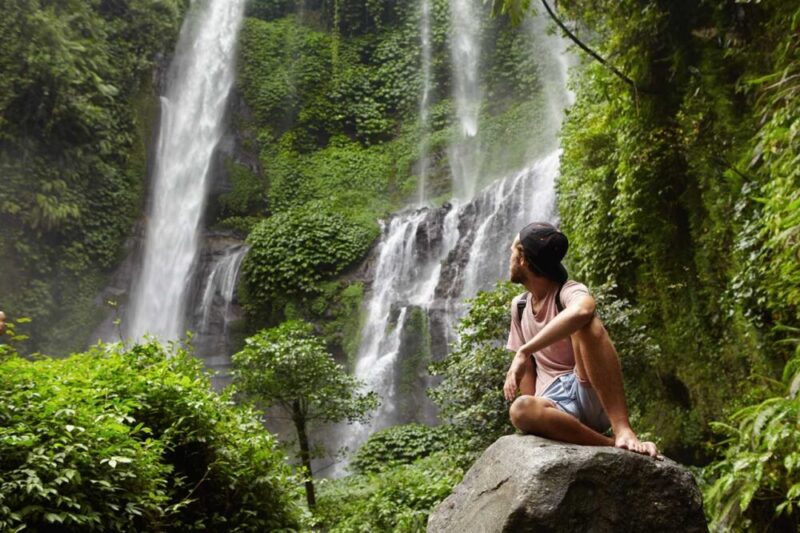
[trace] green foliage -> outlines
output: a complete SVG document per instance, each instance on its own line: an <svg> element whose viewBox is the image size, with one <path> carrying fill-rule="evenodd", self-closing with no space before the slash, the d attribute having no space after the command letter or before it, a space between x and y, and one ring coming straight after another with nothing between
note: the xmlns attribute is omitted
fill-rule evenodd
<svg viewBox="0 0 800 533"><path fill-rule="evenodd" d="M800 498L800 428L797 423L800 416L800 346L784 369L782 388L773 386L779 394L760 403L745 407L732 414L726 423L714 423L713 427L727 438L719 444L721 459L706 468L705 475L711 479L704 491L706 511L712 519L711 527L712 531L795 531L800 525L797 512Z"/></svg>
<svg viewBox="0 0 800 533"><path fill-rule="evenodd" d="M764 178L758 201L763 203L763 209L760 213L759 236L765 246L756 263L767 278L764 284L771 306L776 310L777 320L794 324L800 323L800 169L795 156L800 152L800 105L798 101L800 69L800 10L787 6L782 10L776 10L775 19L780 29L789 20L786 33L777 32L780 44L773 51L774 65L772 73L749 82L759 89L758 117L763 123L755 138L751 167Z"/></svg>
<svg viewBox="0 0 800 533"><path fill-rule="evenodd" d="M359 282L349 284L344 282L334 283L333 289L330 293L324 292L312 302L310 311L318 318L323 320L321 327L327 345L333 354L343 354L348 367L354 363L357 353L362 322L362 307L364 289L363 284Z"/></svg>
<svg viewBox="0 0 800 533"><path fill-rule="evenodd" d="M18 346L30 339L29 336L18 330L18 325L22 325L30 323L30 319L25 317L19 318L16 322L10 321L7 316L3 329L0 333L0 362L10 357L19 355Z"/></svg>
<svg viewBox="0 0 800 533"><path fill-rule="evenodd" d="M329 57L330 37L324 33L315 31L303 25L297 24L294 16L271 22L266 22L251 18L246 19L240 37L240 84L245 98L259 123L268 127L276 134L282 133L294 126L301 112L301 103L313 103L324 97L330 78L331 66ZM315 126L304 121L313 130Z"/></svg>
<svg viewBox="0 0 800 533"><path fill-rule="evenodd" d="M228 174L231 185L231 190L219 196L220 211L220 217L243 217L262 214L265 210L266 204L265 184L263 178L244 165L231 162L228 165Z"/></svg>
<svg viewBox="0 0 800 533"><path fill-rule="evenodd" d="M369 411L377 407L377 398L374 392L360 393L361 383L342 369L325 350L324 344L315 336L311 325L298 321L288 321L275 328L264 330L246 340L244 349L233 356L234 370L234 380L244 394L257 400L266 407L277 406L294 416L301 416L305 421L338 422L344 420L352 421L365 420L369 417Z"/></svg>
<svg viewBox="0 0 800 533"><path fill-rule="evenodd" d="M0 173L4 179L0 194L0 269L4 271L0 284L6 310L31 316L37 329L69 316L71 311L90 302L94 294L81 293L77 302L69 289L83 277L112 267L137 211L145 172L142 146L148 142L150 132L138 127L150 118L139 104L143 92L150 100L149 78L156 54L172 45L185 2L181 0L150 0L89 2L85 0L66 0L62 2L30 2L6 1L0 4L0 45L5 52L0 67ZM39 331L35 336L37 343L48 338L50 332ZM84 337L93 324L87 323L77 335Z"/></svg>
<svg viewBox="0 0 800 533"><path fill-rule="evenodd" d="M351 460L350 466L359 474L375 473L402 465L409 464L447 448L447 429L442 426L432 427L419 424L408 424L392 427L372 434Z"/></svg>
<svg viewBox="0 0 800 533"><path fill-rule="evenodd" d="M639 414L664 440L667 453L684 461L700 463L707 459L703 445L711 438L707 424L733 407L760 399L760 392L751 386L750 374L776 375L787 355L785 348L775 342L771 330L776 321L798 326L797 306L793 303L797 284L797 220L792 210L799 182L789 161L797 151L791 125L797 118L795 78L791 78L797 54L796 8L777 2L704 2L684 4L680 11L666 4L625 2L564 2L558 3L562 18L579 21L592 29L591 46L634 80L639 90L631 91L613 74L597 63L586 63L574 83L578 95L563 131L562 175L559 184L559 209L572 244L568 259L575 277L595 287L612 284L611 298L630 302L638 311L629 318L636 327L646 327L660 354L647 365L627 368L629 386L643 403Z"/></svg>
<svg viewBox="0 0 800 533"><path fill-rule="evenodd" d="M431 396L440 407L442 417L454 427L454 431L465 443L468 450L478 454L498 438L515 431L508 418L508 405L503 396L502 387L512 355L505 347L511 318L510 303L513 297L520 292L519 288L509 283L502 283L492 292L481 292L472 300L470 309L458 326L458 340L450 353L442 361L431 365L432 373L443 377L441 384L430 392Z"/></svg>
<svg viewBox="0 0 800 533"><path fill-rule="evenodd" d="M251 322L274 324L294 316L316 321L337 319L329 313L307 313L326 292L318 288L319 283L345 270L350 262L361 259L349 253L324 265L315 241L302 239L296 222L303 209L346 218L349 224L364 229L358 249L365 253L378 231L376 220L406 204L417 192L417 171L423 135L416 116L422 87L418 6L377 1L368 3L330 2L306 4L303 10L278 18L281 2L257 2L276 11L245 21L240 50L240 85L245 101L254 112L241 127L255 132L264 176L268 184L269 209L276 220L256 225L250 239L275 252L256 255L256 249L245 263L246 306ZM492 102L482 114L482 141L489 146L480 174L489 179L524 166L537 142L536 135L519 135L530 123L543 121L535 60L526 48L527 32L510 29L504 19L481 28L488 45L483 60L493 68L488 89ZM448 149L455 134L450 87L450 8L447 0L435 0L431 5L432 73L430 131L426 143L430 151L429 193L441 201L449 197L451 182ZM249 221L228 217L225 224L245 229Z"/></svg>
<svg viewBox="0 0 800 533"><path fill-rule="evenodd" d="M531 10L531 0L484 0L484 3L490 5L494 16L504 15L509 17L514 24L519 24L525 16L530 14Z"/></svg>
<svg viewBox="0 0 800 533"><path fill-rule="evenodd" d="M263 330L245 341L245 347L233 357L234 370L233 377L243 393L266 407L276 407L290 417L297 433L299 448L299 458L307 473L305 484L308 506L313 509L316 505L314 484L312 476L311 459L314 448L309 441L308 432L309 423L316 422L327 423L365 421L369 418L370 412L378 406L377 395L373 392L360 392L364 384L344 371L325 350L324 342L313 334L313 325L300 321L288 321L275 328Z"/></svg>
<svg viewBox="0 0 800 533"><path fill-rule="evenodd" d="M261 302L266 302L278 295L310 295L318 291L320 282L327 277L337 274L363 256L376 236L374 229L351 221L318 203L314 203L277 214L259 223L247 238L251 248L243 264L246 287L251 297Z"/></svg>
<svg viewBox="0 0 800 533"><path fill-rule="evenodd" d="M270 180L270 205L277 211L285 210L315 200L329 200L339 211L352 213L368 219L374 219L374 214L382 204L386 205L390 180L395 170L394 145L365 148L340 137L333 140L332 145L308 155L303 155L287 150L278 151L268 162L268 173Z"/></svg>
<svg viewBox="0 0 800 533"><path fill-rule="evenodd" d="M155 342L126 349L119 345L98 346L86 353L61 360L44 359L32 361L13 356L0 364L0 530L14 530L24 527L40 530L79 531L102 531L223 529L232 531L275 530L299 525L293 483L274 438L264 430L254 411L234 405L229 393L214 393L199 361L183 349L167 351Z"/></svg>
<svg viewBox="0 0 800 533"><path fill-rule="evenodd" d="M267 21L283 17L294 10L296 3L292 0L251 0L247 5L246 16L261 19Z"/></svg>
<svg viewBox="0 0 800 533"><path fill-rule="evenodd" d="M321 484L320 502L313 515L318 524L332 532L371 532L375 531L420 532L425 531L428 516L432 508L446 497L463 476L464 470L446 452L439 452L408 465L403 465L372 474L351 476L337 480L324 480Z"/></svg>

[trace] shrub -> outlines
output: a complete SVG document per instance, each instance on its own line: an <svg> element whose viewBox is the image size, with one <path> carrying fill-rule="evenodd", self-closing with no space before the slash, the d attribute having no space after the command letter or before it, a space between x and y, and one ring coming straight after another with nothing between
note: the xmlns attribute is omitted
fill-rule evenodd
<svg viewBox="0 0 800 533"><path fill-rule="evenodd" d="M264 429L254 411L234 405L229 394L215 394L200 362L184 349L166 350L155 342L126 349L119 345L98 346L85 353L62 360L45 359L33 362L14 356L0 363L0 530L30 529L80 531L116 531L220 529L235 531L292 528L298 526L292 479L274 438Z"/></svg>
<svg viewBox="0 0 800 533"><path fill-rule="evenodd" d="M318 284L327 277L336 275L363 256L376 236L373 228L352 222L344 216L326 209L322 204L316 202L269 217L257 225L247 239L251 248L242 266L249 295L259 302L267 302L278 295L314 294L318 289Z"/></svg>
<svg viewBox="0 0 800 533"><path fill-rule="evenodd" d="M401 532L421 532L425 530L429 513L433 507L446 497L463 476L463 470L451 456L442 451L408 465L402 465L372 474L351 476L338 480L326 480L321 486L319 502L315 512L315 520L333 533L386 531Z"/></svg>
<svg viewBox="0 0 800 533"><path fill-rule="evenodd" d="M446 448L446 429L442 427L432 427L419 424L410 424L392 427L375 433L361 446L349 465L360 474L378 472L401 465L413 463L415 460L429 456L435 452L441 451Z"/></svg>
<svg viewBox="0 0 800 533"><path fill-rule="evenodd" d="M469 450L479 453L502 435L512 433L514 429L509 420L507 403L503 396L502 388L512 355L505 347L510 321L510 304L513 297L522 290L509 283L500 283L492 292L480 292L471 302L470 310L460 323L458 329L458 339L452 351L441 362L432 364L432 373L444 376L441 384L431 391L432 398L440 406L442 415L454 428Z"/></svg>

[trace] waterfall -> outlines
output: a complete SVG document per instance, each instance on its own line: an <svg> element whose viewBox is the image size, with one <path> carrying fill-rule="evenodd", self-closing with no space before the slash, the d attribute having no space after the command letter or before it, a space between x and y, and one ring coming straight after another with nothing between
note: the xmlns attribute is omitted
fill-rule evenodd
<svg viewBox="0 0 800 533"><path fill-rule="evenodd" d="M450 5L452 26L451 51L453 70L454 94L461 135L467 138L474 137L478 131L478 117L480 109L481 97L480 81L478 76L480 53L479 37L481 28L480 21L478 17L476 4L479 0L451 0Z"/></svg>
<svg viewBox="0 0 800 533"><path fill-rule="evenodd" d="M339 442L353 452L375 430L410 421L432 422L437 412L423 392L429 383L421 379L410 409L398 408L409 399L400 396L397 385L404 358L413 358L420 347L420 335L428 334L428 354L443 356L455 337L455 325L466 310L464 300L508 277L509 248L517 230L532 220L557 221L555 202L555 182L558 176L560 152L556 136L566 107L572 102L566 88L566 47L559 37L546 34L544 20L537 18L526 26L535 48L544 104L548 109L541 124L535 125L546 132L545 146L532 147L531 152L537 154L525 168L497 180L476 194L468 194L469 186L454 190L455 199L441 208L426 207L400 213L383 223L380 243L375 251L374 282L366 295L365 316L355 374L382 397L382 403L371 424L339 429ZM459 26L472 29L453 41L453 64L456 102L479 97L477 70L478 27L470 0L450 0L455 35L459 35ZM458 107L462 147L478 132L477 113L479 100L472 106ZM480 153L470 160L467 152L450 149L451 165L468 165L477 161ZM426 326L424 332L417 330L411 316L422 312ZM469 147L479 153L480 145L473 142ZM468 79L475 87L458 86ZM475 72L473 79L466 71Z"/></svg>
<svg viewBox="0 0 800 533"><path fill-rule="evenodd" d="M459 302L476 295L478 290L486 288L487 282L504 279L508 277L509 250L515 228L519 229L534 219L555 221L555 182L559 166L559 151L555 151L514 175L493 183L476 200L476 225L469 250L466 254L467 263L463 275L463 286L460 291Z"/></svg>
<svg viewBox="0 0 800 533"><path fill-rule="evenodd" d="M236 291L242 262L249 248L233 237L225 234L212 234L206 236L204 245L197 262L197 274L190 288L191 296L188 300L191 312L187 312L187 320L195 334L192 340L196 356L203 360L206 368L215 372L212 381L216 387L221 388L230 383L231 354L234 348L231 333L232 327L241 314L236 295Z"/></svg>
<svg viewBox="0 0 800 533"><path fill-rule="evenodd" d="M223 122L229 93L234 82L237 35L243 18L245 0L194 0L181 30L174 58L169 69L166 93L162 98L162 115L141 269L133 285L131 302L127 317L127 334L135 339L148 332L163 340L176 339L183 335L187 294L198 249L198 235L208 187L212 157L223 132Z"/></svg>
<svg viewBox="0 0 800 533"><path fill-rule="evenodd" d="M449 148L450 164L455 198L468 200L474 195L478 179L482 156L478 135L482 94L479 73L481 47L480 46L481 25L479 0L450 0L451 34L451 57L453 76L453 93L458 121L458 138Z"/></svg>
<svg viewBox="0 0 800 533"><path fill-rule="evenodd" d="M427 198L426 187L430 163L429 159L430 123L429 108L430 104L432 84L431 61L432 52L431 29L431 0L421 0L420 26L421 61L422 81L423 85L421 94L419 110L419 118L421 133L419 166L418 167L419 182L418 189L418 205L425 205Z"/></svg>
<svg viewBox="0 0 800 533"><path fill-rule="evenodd" d="M201 301L202 318L197 331L206 334L213 332L215 324L221 324L221 336L226 336L231 319L231 309L234 299L241 263L248 249L245 245L228 249L223 256L213 264L205 280L205 287Z"/></svg>

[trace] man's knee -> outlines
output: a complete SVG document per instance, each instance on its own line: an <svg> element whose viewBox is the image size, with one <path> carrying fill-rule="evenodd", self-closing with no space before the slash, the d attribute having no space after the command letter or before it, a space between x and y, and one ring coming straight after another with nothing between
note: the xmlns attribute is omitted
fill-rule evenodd
<svg viewBox="0 0 800 533"><path fill-rule="evenodd" d="M542 411L545 407L546 400L528 395L522 395L515 400L510 407L509 413L512 424L518 429L525 432L533 432L541 419Z"/></svg>
<svg viewBox="0 0 800 533"><path fill-rule="evenodd" d="M608 338L608 334L601 320L595 315L590 321L576 332L583 340L591 340L596 341Z"/></svg>

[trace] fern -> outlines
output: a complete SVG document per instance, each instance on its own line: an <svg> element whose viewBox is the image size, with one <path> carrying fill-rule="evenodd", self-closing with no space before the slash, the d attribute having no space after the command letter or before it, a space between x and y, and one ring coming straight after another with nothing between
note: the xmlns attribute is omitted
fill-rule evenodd
<svg viewBox="0 0 800 533"><path fill-rule="evenodd" d="M800 518L795 511L800 501L800 413L800 399L797 394L800 387L800 343L793 357L788 361L783 372L782 394L739 410L730 417L729 423L713 423L712 429L728 437L719 444L723 458L707 468L708 477L715 480L705 490L706 511L711 518L711 531L763 531L789 528L794 531L800 524ZM798 338L790 341L798 344Z"/></svg>

